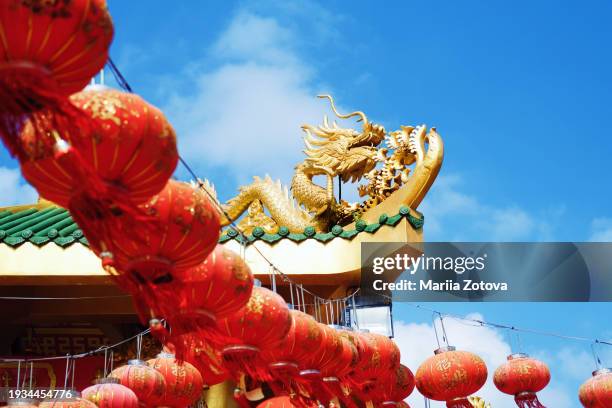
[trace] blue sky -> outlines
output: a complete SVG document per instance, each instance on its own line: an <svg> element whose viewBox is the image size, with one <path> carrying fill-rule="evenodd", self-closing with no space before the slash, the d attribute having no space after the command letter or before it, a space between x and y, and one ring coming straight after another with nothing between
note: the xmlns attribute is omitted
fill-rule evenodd
<svg viewBox="0 0 612 408"><path fill-rule="evenodd" d="M610 52L612 3L602 0L579 2L545 0L504 2L465 1L413 2L373 2L259 1L255 2L187 1L180 2L107 0L117 28L111 55L137 93L164 109L179 133L181 153L204 176L214 182L222 199L227 199L253 175L270 175L288 182L293 166L301 160L300 123L320 123L327 106L313 96L322 92L332 93L343 110L360 109L389 130L422 123L437 127L446 144L446 158L439 180L420 209L426 216L425 233L429 240L539 240L612 240L612 219L609 162L612 154L611 91L612 56ZM480 313L485 319L588 336L612 337L609 321L601 321L612 309L609 304L484 304L437 304L437 308L461 314ZM585 346L531 336L524 341L533 354L549 356L559 375L553 379L555 408L576 408L575 389L592 367L583 367L578 376L570 372L571 360L584 361ZM0 151L0 205L32 201L36 194L19 179L15 162ZM399 303L395 315L406 328L423 329L430 317ZM495 330L463 339L484 348L481 338L507 343ZM179 170L176 176L186 178L185 171Z"/></svg>

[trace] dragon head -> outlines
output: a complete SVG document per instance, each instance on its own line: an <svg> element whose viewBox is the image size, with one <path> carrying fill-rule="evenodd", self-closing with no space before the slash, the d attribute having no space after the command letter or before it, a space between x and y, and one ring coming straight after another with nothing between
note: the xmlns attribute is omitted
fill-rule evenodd
<svg viewBox="0 0 612 408"><path fill-rule="evenodd" d="M336 122L330 126L326 115L321 126L303 125L302 129L306 132L305 143L307 148L304 152L307 156L305 163L310 165L312 170L311 174L324 174L340 177L343 182L354 182L359 180L374 168L380 159L380 155L378 147L385 138L386 132L383 126L370 123L363 112L357 111L347 114L340 114L336 109L333 98L329 95L319 95L319 97L329 99L333 112L338 118L347 119L359 115L359 120L362 124L362 130L358 131L351 128L340 128Z"/></svg>

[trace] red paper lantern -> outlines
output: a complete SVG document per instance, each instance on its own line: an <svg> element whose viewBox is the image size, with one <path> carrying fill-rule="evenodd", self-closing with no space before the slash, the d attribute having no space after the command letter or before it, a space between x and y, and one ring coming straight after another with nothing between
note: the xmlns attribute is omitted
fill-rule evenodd
<svg viewBox="0 0 612 408"><path fill-rule="evenodd" d="M311 316L297 310L289 310L292 322L289 332L276 347L263 351L261 359L267 366L267 370L262 373L261 378L267 381L276 395L297 391L297 380L301 369L312 367L311 361L320 359L323 352L322 346L323 330L321 325Z"/></svg>
<svg viewBox="0 0 612 408"><path fill-rule="evenodd" d="M356 369L351 376L352 381L367 395L379 379L389 372L396 370L400 364L400 351L396 344L386 336L374 333L369 333L358 333L363 347L363 354L359 356L361 360Z"/></svg>
<svg viewBox="0 0 612 408"><path fill-rule="evenodd" d="M607 408L612 407L612 370L608 369L601 369L594 372L592 377L582 384L579 391L579 398L582 405L586 408Z"/></svg>
<svg viewBox="0 0 612 408"><path fill-rule="evenodd" d="M153 402L158 401L162 398L165 393L165 380L161 373L154 369L148 366L146 362L141 360L130 360L126 365L119 367L112 371L109 377L117 378L121 384L131 389L136 395L140 402L150 406Z"/></svg>
<svg viewBox="0 0 612 408"><path fill-rule="evenodd" d="M88 400L81 398L76 398L61 400L49 400L41 402L38 406L38 408L97 408L96 404Z"/></svg>
<svg viewBox="0 0 612 408"><path fill-rule="evenodd" d="M21 160L24 177L37 188L41 196L68 209L75 198L89 194L92 199L114 200L113 205L120 205L123 199L134 205L145 202L161 191L174 171L178 159L175 133L161 111L149 104L137 95L110 89L97 90L87 90L73 95L70 100L79 108L92 124L88 130L58 135L79 154L77 158L58 162L54 149L36 143L32 123L28 122L20 136L27 156L25 160ZM82 177L92 176L104 183L101 187Z"/></svg>
<svg viewBox="0 0 612 408"><path fill-rule="evenodd" d="M0 47L0 135L13 155L20 155L19 144L16 140L25 119L39 112L52 110L62 116L65 124L79 117L78 111L71 106L67 98L71 94L82 89L107 61L109 48L113 35L112 21L108 13L105 0L39 1L4 0L0 6L0 25L2 29ZM39 143L44 143L50 138L41 131ZM55 130L62 130L55 125Z"/></svg>
<svg viewBox="0 0 612 408"><path fill-rule="evenodd" d="M302 369L299 374L301 386L307 399L311 401L318 401L322 404L327 406L333 398L336 391L333 373L337 370L343 370L352 362L346 360L347 354L343 355L343 346L342 339L337 331L331 327L317 322L322 334L320 344L303 363ZM328 382L324 381L324 377L328 377Z"/></svg>
<svg viewBox="0 0 612 408"><path fill-rule="evenodd" d="M508 357L508 361L498 368L494 374L494 383L499 390L504 393L515 396L515 401L518 407L525 408L545 408L538 400L536 393L544 389L550 380L550 372L547 366L543 362L530 358L525 354L513 354Z"/></svg>
<svg viewBox="0 0 612 408"><path fill-rule="evenodd" d="M379 388L379 398L376 399L381 402L380 406L387 407L397 406L397 403L408 397L413 391L415 387L415 380L414 375L410 369L404 365L400 365L396 370L390 372L380 380L376 388Z"/></svg>
<svg viewBox="0 0 612 408"><path fill-rule="evenodd" d="M403 401L400 401L395 404L395 407L398 408L410 408L409 404Z"/></svg>
<svg viewBox="0 0 612 408"><path fill-rule="evenodd" d="M155 310L155 314L165 317L172 329L172 334L180 334L198 331L199 335L208 338L214 333L212 329L218 319L226 317L236 312L248 302L253 286L253 276L248 266L239 255L221 245L217 245L214 251L200 264L181 274L180 278L166 284L156 285L156 303L152 306ZM182 357L182 341L172 341L176 344L177 356Z"/></svg>
<svg viewBox="0 0 612 408"><path fill-rule="evenodd" d="M120 273L119 284L129 290L134 296L142 317L146 322L143 309L156 305L157 301L156 293L157 285L163 285L173 281L188 269L201 263L214 248L218 239L220 228L219 213L205 193L195 186L170 179L163 190L141 207L148 218L141 223L141 230L124 235L114 230L116 222L111 227L111 236L105 248L93 248L100 254L105 264L112 264ZM117 217L120 223L123 217Z"/></svg>
<svg viewBox="0 0 612 408"><path fill-rule="evenodd" d="M217 325L219 334L225 338L221 351L226 366L234 373L244 372L254 377L265 375L266 365L261 358L261 352L278 346L290 330L292 322L290 312L283 298L276 293L261 287L254 287L249 301L237 312L226 318L219 321Z"/></svg>
<svg viewBox="0 0 612 408"><path fill-rule="evenodd" d="M175 359L173 355L162 353L155 358L147 361L148 365L161 373L166 382L165 393L159 400L150 402L154 406L170 406L185 407L195 402L201 395L203 387L203 382L202 377L198 370L191 364L187 362L180 363Z"/></svg>
<svg viewBox="0 0 612 408"><path fill-rule="evenodd" d="M366 339L361 337L360 333L346 330L341 330L339 333L341 337L346 338L355 348L357 352L357 360L354 365L353 372L360 372L364 370L369 363L374 351L369 342L366 342Z"/></svg>
<svg viewBox="0 0 612 408"><path fill-rule="evenodd" d="M464 351L457 351L452 347L437 349L434 355L421 364L416 373L416 386L420 393L431 400L446 401L448 408L471 408L472 406L466 398L476 392L485 384L488 374L486 365L480 357L472 353Z"/></svg>
<svg viewBox="0 0 612 408"><path fill-rule="evenodd" d="M283 382L287 384L297 376L299 372L299 365L293 353L299 353L298 335L303 332L296 333L296 320L302 317L296 317L297 313L307 316L309 316L295 310L290 310L291 322L290 328L286 335L276 347L264 351L261 355L261 360L267 364L267 371L262 371L264 380L269 381L275 380ZM313 323L316 323L313 318Z"/></svg>
<svg viewBox="0 0 612 408"><path fill-rule="evenodd" d="M300 377L307 380L322 380L324 373L331 376L330 369L332 369L336 360L342 351L342 347L339 333L334 329L321 323L317 323L322 334L319 348L315 350L305 362L301 368Z"/></svg>
<svg viewBox="0 0 612 408"><path fill-rule="evenodd" d="M22 174L38 191L41 196L69 209L73 217L84 231L91 245L95 248L101 247L103 238L110 239L111 232L117 235L131 234L138 228L137 217L144 218L137 205L145 202L162 190L175 169L178 158L174 131L161 112L136 95L112 90L86 91L73 95L71 99L87 118L91 126L74 132L65 132L61 136L67 147L59 155L54 147L36 143L36 134L31 122L27 123L21 137L21 142L24 146L24 157L20 158ZM117 217L124 213L132 217Z"/></svg>
<svg viewBox="0 0 612 408"><path fill-rule="evenodd" d="M354 370L358 360L358 353L356 347L345 337L338 332L334 334L338 337L338 343L336 347L331 349L335 351L334 358L322 368L321 373L323 377L329 379L333 378L340 379L345 377Z"/></svg>
<svg viewBox="0 0 612 408"><path fill-rule="evenodd" d="M293 408L298 406L293 403L293 400L288 396L278 396L280 397L275 397L262 402L256 406L258 408Z"/></svg>
<svg viewBox="0 0 612 408"><path fill-rule="evenodd" d="M183 344L185 352L184 357L184 361L192 364L199 371L206 386L211 386L230 379L230 375L223 365L222 357L218 351L204 339L206 336L199 332L185 334L179 337L177 341ZM168 349L174 351L175 347L173 345L167 344Z"/></svg>
<svg viewBox="0 0 612 408"><path fill-rule="evenodd" d="M350 387L346 380L347 376L354 370L359 360L359 355L357 349L347 336L343 335L344 330L340 330L336 333L339 339L339 349L335 358L322 369L321 373L325 391L322 395L332 396L339 399L343 406L350 407L354 407L354 402L350 398Z"/></svg>
<svg viewBox="0 0 612 408"><path fill-rule="evenodd" d="M125 386L120 384L116 378L105 378L98 381L98 383L87 388L82 391L82 397L96 404L98 408L136 408L140 405L136 395L132 390Z"/></svg>
<svg viewBox="0 0 612 408"><path fill-rule="evenodd" d="M276 363L272 362L269 369L274 370L282 367L281 361L289 361L296 365L296 369L303 370L308 369L313 367L314 362L322 358L325 352L323 345L323 339L324 335L323 326L318 323L312 316L298 310L292 310L290 311L293 322L294 340L294 345L284 342L276 348L268 351L268 355L276 355ZM282 346L285 350L280 350ZM282 371L278 374L282 375Z"/></svg>
<svg viewBox="0 0 612 408"><path fill-rule="evenodd" d="M355 349L357 353L357 360L354 362L352 370L341 380L341 388L345 397L353 394L365 401L368 399L368 395L362 392L363 381L362 374L368 365L369 366L375 350L371 341L364 337L362 337L362 333L345 330L341 330L339 333L341 337L346 338ZM366 385L373 386L372 381Z"/></svg>

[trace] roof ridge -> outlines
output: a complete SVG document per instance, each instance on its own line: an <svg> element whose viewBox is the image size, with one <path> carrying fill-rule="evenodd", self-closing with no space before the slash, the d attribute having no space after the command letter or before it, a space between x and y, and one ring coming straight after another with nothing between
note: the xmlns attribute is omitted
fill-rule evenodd
<svg viewBox="0 0 612 408"><path fill-rule="evenodd" d="M62 247L66 247L76 243L88 245L87 241L79 227L66 209L56 206L47 206L40 209L34 207L17 209L20 210L6 215L6 211L0 211L0 242L13 247L17 247L27 241L39 247L52 242ZM373 234L383 227L394 227L404 218L413 229L417 230L423 227L424 219L422 214L406 206L401 206L395 215L390 216L384 213L379 216L378 220L369 223L361 219L348 226L335 225L328 233L317 233L314 227L306 227L303 232L299 233L290 232L288 228L281 226L277 233L269 234L261 227L255 227L250 235L246 236L246 241L231 227L223 231L219 240L221 244L234 240L248 245L258 240L271 244L287 239L298 243L307 240L314 240L324 243L337 238L351 240L358 235L366 233Z"/></svg>
<svg viewBox="0 0 612 408"><path fill-rule="evenodd" d="M22 204L11 206L0 207L0 214L6 211L13 212L25 210L33 208L36 209L44 209L50 207L61 207L56 204L55 203L40 197L39 197L36 203L28 204Z"/></svg>

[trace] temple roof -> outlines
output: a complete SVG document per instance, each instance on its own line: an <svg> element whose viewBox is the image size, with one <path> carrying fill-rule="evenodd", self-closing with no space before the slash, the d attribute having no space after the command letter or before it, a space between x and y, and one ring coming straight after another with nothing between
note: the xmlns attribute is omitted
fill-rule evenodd
<svg viewBox="0 0 612 408"><path fill-rule="evenodd" d="M311 227L306 227L303 233L289 232L282 228L274 235L256 227L246 238L249 244L243 249L244 239L233 230L225 228L219 242L234 252L244 251L244 257L254 274L265 283L270 274L270 265L267 259L273 259L275 267L287 275L299 277L300 282L317 288L318 292L324 293L359 284L361 273L361 253L359 249L363 243L379 243L383 242L410 243L416 254L421 250L418 244L423 240L423 219L421 214L391 198L368 214L368 218L361 219L344 227L335 226L329 233L318 233ZM0 208L0 285L33 285L100 284L104 285L112 283L97 257L89 248L87 241L67 210L47 201L42 200L35 204L4 208Z"/></svg>
<svg viewBox="0 0 612 408"><path fill-rule="evenodd" d="M0 241L10 246L18 246L26 242L30 242L35 245L41 246L52 242L62 247L77 243L87 245L87 241L83 234L66 209L52 205L49 205L45 207L35 206L14 211L10 209L0 210Z"/></svg>
<svg viewBox="0 0 612 408"><path fill-rule="evenodd" d="M80 229L67 210L42 200L37 204L30 206L9 207L4 209L0 208L0 242L13 247L29 242L37 246L42 246L52 242L62 247L78 243L88 245L87 240ZM272 245L284 239L298 243L307 240L314 240L324 243L336 238L351 240L360 233L373 234L384 226L395 227L404 217L414 229L420 229L423 224L423 216L405 207L400 207L397 214L391 215L381 214L376 222L368 223L362 219L344 228L336 225L329 233L316 233L313 227L308 227L301 233L291 233L282 226L276 234L267 233L261 228L257 226L247 238L247 244L260 240ZM242 244L245 240L230 227L223 232L219 241L223 244L233 239Z"/></svg>

